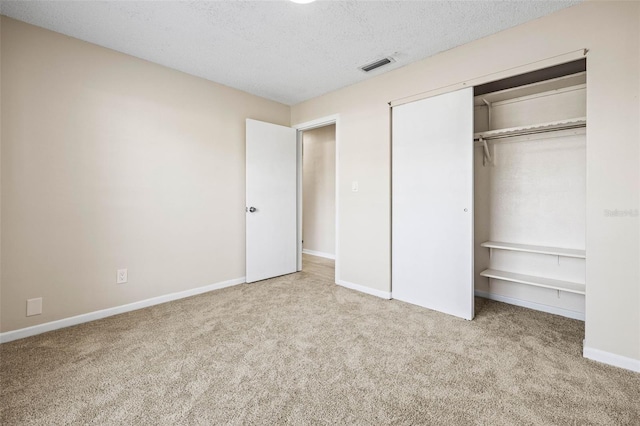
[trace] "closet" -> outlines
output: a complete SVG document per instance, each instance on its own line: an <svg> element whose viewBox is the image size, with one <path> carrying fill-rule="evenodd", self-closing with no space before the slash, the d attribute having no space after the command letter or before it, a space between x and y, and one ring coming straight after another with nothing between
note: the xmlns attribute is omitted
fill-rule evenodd
<svg viewBox="0 0 640 426"><path fill-rule="evenodd" d="M586 67L584 60L570 64L392 107L392 293L394 298L468 319L474 316L473 301L474 295L584 320L585 270L586 140Z"/></svg>

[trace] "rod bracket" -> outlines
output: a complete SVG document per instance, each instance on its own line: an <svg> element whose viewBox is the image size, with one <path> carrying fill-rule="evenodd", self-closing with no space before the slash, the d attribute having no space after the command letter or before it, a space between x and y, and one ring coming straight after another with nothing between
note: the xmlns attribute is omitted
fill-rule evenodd
<svg viewBox="0 0 640 426"><path fill-rule="evenodd" d="M483 157L483 166L485 166L487 162L492 162L492 158L489 149L487 141L482 137L480 137L479 140L483 145L484 154Z"/></svg>

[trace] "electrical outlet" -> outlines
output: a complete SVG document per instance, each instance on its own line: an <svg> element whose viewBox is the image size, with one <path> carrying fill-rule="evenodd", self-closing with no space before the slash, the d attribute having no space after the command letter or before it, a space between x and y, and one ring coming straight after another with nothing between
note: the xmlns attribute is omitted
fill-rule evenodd
<svg viewBox="0 0 640 426"><path fill-rule="evenodd" d="M42 314L42 300L43 300L40 296L40 298L27 299L26 310L26 316L31 316L38 315Z"/></svg>
<svg viewBox="0 0 640 426"><path fill-rule="evenodd" d="M358 181L352 181L352 192L358 192L359 190L359 185Z"/></svg>
<svg viewBox="0 0 640 426"><path fill-rule="evenodd" d="M117 284L120 284L127 283L128 279L128 273L127 269L118 269L117 272Z"/></svg>

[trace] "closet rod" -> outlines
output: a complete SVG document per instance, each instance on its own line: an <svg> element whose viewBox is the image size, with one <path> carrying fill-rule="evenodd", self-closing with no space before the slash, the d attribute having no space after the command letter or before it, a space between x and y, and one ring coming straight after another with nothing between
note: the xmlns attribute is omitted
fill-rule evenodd
<svg viewBox="0 0 640 426"><path fill-rule="evenodd" d="M501 129L485 131L474 134L474 140L479 141L518 136L537 134L555 131L582 128L586 127L586 117L579 118L525 126Z"/></svg>

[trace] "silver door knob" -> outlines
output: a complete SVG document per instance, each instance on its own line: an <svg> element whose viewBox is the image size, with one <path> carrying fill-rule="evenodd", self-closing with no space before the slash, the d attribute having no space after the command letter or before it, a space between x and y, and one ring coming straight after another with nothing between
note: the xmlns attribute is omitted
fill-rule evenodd
<svg viewBox="0 0 640 426"><path fill-rule="evenodd" d="M257 210L255 207L250 207L249 210L249 212L253 213L254 212Z"/></svg>

